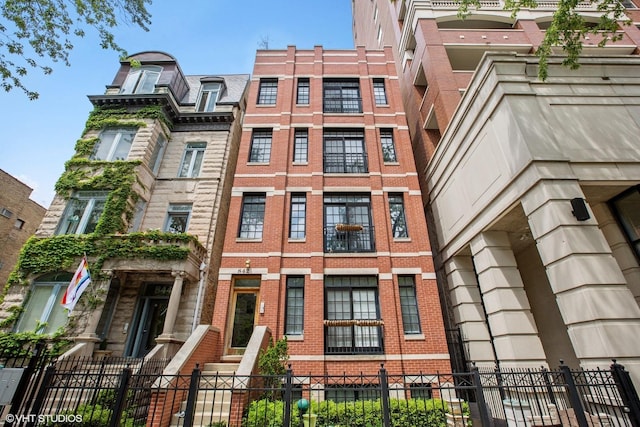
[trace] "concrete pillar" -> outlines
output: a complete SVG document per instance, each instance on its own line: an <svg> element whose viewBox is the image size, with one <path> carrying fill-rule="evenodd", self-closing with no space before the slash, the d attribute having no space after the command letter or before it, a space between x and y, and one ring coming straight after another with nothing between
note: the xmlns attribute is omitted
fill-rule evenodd
<svg viewBox="0 0 640 427"><path fill-rule="evenodd" d="M445 266L451 301L456 323L459 326L469 361L474 363L479 367L495 368L495 357L489 334L479 289L471 257L467 256L456 256L447 261Z"/></svg>
<svg viewBox="0 0 640 427"><path fill-rule="evenodd" d="M597 367L608 368L614 357L629 370L636 384L640 384L640 346L637 341L640 336L640 309L626 283L625 278L608 245L604 235L593 215L588 220L578 221L572 214L571 199L584 196L577 181L561 180L555 181L541 181L522 198L522 205L526 215L542 261L576 354L584 368L589 369Z"/></svg>
<svg viewBox="0 0 640 427"><path fill-rule="evenodd" d="M164 339L170 338L174 336L174 327L176 320L180 302L185 272L183 271L174 271L171 275L175 277L170 296L162 334L157 338Z"/></svg>
<svg viewBox="0 0 640 427"><path fill-rule="evenodd" d="M547 366L546 358L530 308L529 302L524 289L524 285L506 231L490 231L481 233L470 242L476 272L491 334L492 334L495 351L501 367L534 367Z"/></svg>

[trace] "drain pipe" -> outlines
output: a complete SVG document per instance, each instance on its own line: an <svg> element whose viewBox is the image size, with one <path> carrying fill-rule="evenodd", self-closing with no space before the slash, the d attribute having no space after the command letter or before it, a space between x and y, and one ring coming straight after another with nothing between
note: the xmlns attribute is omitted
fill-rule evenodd
<svg viewBox="0 0 640 427"><path fill-rule="evenodd" d="M205 275L205 270L207 266L205 262L203 261L200 266L199 273L199 280L197 296L196 301L196 306L194 311L194 315L192 325L192 334L198 326L198 320L200 316L201 312L201 301L203 297L204 289L205 278L206 274Z"/></svg>

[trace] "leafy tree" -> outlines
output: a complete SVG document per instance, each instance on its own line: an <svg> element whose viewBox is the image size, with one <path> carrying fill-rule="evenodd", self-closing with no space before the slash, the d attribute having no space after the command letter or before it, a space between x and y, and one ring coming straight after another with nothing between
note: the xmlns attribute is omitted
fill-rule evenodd
<svg viewBox="0 0 640 427"><path fill-rule="evenodd" d="M32 100L38 98L38 93L29 89L24 85L23 80L30 70L39 69L45 74L53 72L50 62L56 63L61 62L69 66L69 54L73 48L72 39L85 37L85 28L92 28L98 32L101 48L114 50L126 58L126 51L116 43L112 30L121 23L135 24L147 32L150 21L150 14L145 7L153 0L33 0L29 1L17 0L1 0L0 5L0 85L4 90L21 89Z"/></svg>
<svg viewBox="0 0 640 427"><path fill-rule="evenodd" d="M590 34L599 34L603 37L597 46L602 47L609 41L617 41L622 39L622 34L616 34L620 23L630 26L631 22L625 15L625 8L619 0L558 0L556 9L549 27L545 32L544 38L536 53L540 59L539 66L539 77L542 81L547 79L548 59L552 53L552 47L557 46L561 47L566 55L562 64L576 70L579 66L579 57L582 51L584 36ZM577 10L578 5L586 3L596 6L598 11L602 13L596 25L590 25ZM539 5L536 0L505 0L504 9L512 12L512 17L516 16L519 11L524 8L535 8ZM481 0L460 0L458 15L463 18L470 14L470 9L481 7Z"/></svg>

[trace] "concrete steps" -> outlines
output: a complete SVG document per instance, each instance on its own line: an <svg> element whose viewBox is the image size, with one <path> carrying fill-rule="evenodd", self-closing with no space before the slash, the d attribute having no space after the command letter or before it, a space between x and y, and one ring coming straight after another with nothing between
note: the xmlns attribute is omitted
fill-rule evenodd
<svg viewBox="0 0 640 427"><path fill-rule="evenodd" d="M200 426L204 427L215 426L218 422L226 424L229 418L231 405L232 391L234 380L233 376L238 368L239 363L219 362L221 363L209 363L205 364L201 373L199 388L194 407L194 417L193 426L196 427ZM177 414L173 415L170 426L175 427L181 426L184 422L183 418L187 403L185 400L181 405L181 411Z"/></svg>

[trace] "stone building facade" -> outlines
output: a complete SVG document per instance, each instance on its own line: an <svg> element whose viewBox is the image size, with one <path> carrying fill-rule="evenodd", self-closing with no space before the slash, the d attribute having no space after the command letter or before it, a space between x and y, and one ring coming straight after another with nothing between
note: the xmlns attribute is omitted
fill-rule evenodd
<svg viewBox="0 0 640 427"><path fill-rule="evenodd" d="M240 126L249 75L185 75L174 57L162 52L143 52L130 57L140 65L124 61L104 94L88 96L94 108L65 172L56 185L57 194L37 233L39 250L33 254L43 266L35 270L25 267L20 271L25 281L12 287L3 307L6 314L11 295L27 296L24 312L15 320L14 331L35 330L51 333L64 326L77 344L69 354L90 355L97 348L116 356L172 356L199 324L210 324L217 277L218 261L225 231L230 187L227 183L233 175L240 136ZM71 314L71 322L58 302L80 258L86 254L90 266L92 284ZM68 246L61 257L56 245Z"/></svg>
<svg viewBox="0 0 640 427"><path fill-rule="evenodd" d="M560 65L563 56L559 50L550 58L549 77L544 83L537 78L538 62L535 54L557 4L543 1L536 9L521 10L515 17L502 9L502 2L485 2L465 20L458 19L456 5L449 2L357 0L353 2L355 44L371 47L390 46L394 54L432 238L440 292L447 306L445 319L449 328L460 328L466 361L489 366L522 367L557 366L560 360L587 368L608 367L615 358L629 369L637 384L640 380L640 349L636 338L640 332L640 267L639 232L640 192L637 97L639 28L620 24L620 40L598 47L601 35L586 35L580 69L572 71ZM588 23L599 19L596 6L580 5L580 12ZM628 18L638 20L638 9L629 1Z"/></svg>

